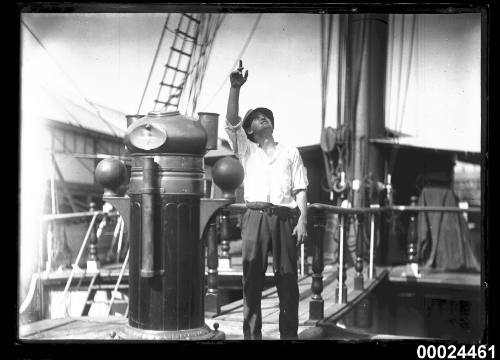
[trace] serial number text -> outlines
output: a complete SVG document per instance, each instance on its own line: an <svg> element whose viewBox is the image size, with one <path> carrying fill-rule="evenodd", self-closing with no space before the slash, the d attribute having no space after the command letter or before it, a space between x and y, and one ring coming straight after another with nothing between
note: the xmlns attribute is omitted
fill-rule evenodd
<svg viewBox="0 0 500 360"><path fill-rule="evenodd" d="M419 345L417 348L417 358L422 359L495 359L495 349L494 345L489 346L485 345L463 345L459 346L453 345Z"/></svg>

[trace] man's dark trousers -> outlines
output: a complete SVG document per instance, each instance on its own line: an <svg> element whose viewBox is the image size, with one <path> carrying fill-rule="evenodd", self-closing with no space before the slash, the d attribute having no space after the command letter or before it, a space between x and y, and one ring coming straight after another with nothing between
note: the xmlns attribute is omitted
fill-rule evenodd
<svg viewBox="0 0 500 360"><path fill-rule="evenodd" d="M242 219L242 236L243 246L242 250L243 264L243 290L244 314L243 330L245 339L261 339L262 320L261 309L261 299L268 262L268 252L272 250L273 262L273 267L280 305L279 314L280 339L296 339L298 328L298 305L299 293L297 281L297 251L296 242L292 234L293 229L297 221L297 209L279 208L279 211L274 211L247 209Z"/></svg>

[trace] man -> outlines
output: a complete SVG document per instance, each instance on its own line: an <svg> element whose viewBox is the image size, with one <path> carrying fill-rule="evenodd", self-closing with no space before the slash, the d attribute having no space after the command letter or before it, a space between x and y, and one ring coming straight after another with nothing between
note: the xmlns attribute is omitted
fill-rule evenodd
<svg viewBox="0 0 500 360"><path fill-rule="evenodd" d="M239 68L230 74L231 87L228 100L226 130L232 143L233 148L245 171L244 186L244 194L247 210L242 218L242 235L244 321L243 330L245 339L261 339L262 318L261 313L261 298L267 266L267 257L270 249L273 256L273 268L280 302L279 311L279 327L281 339L296 339L298 328L298 305L299 295L297 281L297 245L301 244L307 235L307 205L306 192L308 181L301 157L296 148L276 142L273 137L274 120L273 113L267 108L258 108L248 111L242 121L238 115L240 87L247 81L248 70L243 77L243 67L241 59Z"/></svg>

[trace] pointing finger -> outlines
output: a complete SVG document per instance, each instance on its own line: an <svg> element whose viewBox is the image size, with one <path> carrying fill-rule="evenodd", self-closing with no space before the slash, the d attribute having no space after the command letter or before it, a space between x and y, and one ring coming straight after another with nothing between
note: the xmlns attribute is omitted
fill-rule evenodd
<svg viewBox="0 0 500 360"><path fill-rule="evenodd" d="M240 58L239 63L239 65L238 70L242 70L243 68L242 61Z"/></svg>

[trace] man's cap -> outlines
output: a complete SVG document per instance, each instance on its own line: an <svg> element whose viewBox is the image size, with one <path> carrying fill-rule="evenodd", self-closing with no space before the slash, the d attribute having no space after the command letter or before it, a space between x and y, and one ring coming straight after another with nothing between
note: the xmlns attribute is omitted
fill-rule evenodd
<svg viewBox="0 0 500 360"><path fill-rule="evenodd" d="M248 110L243 119L242 124L243 128L245 132L250 128L251 122L253 119L257 114L257 113L261 113L270 119L272 124L273 130L274 128L274 117L272 112L270 109L263 107L259 107L257 108ZM253 135L246 134L248 138L253 141Z"/></svg>

